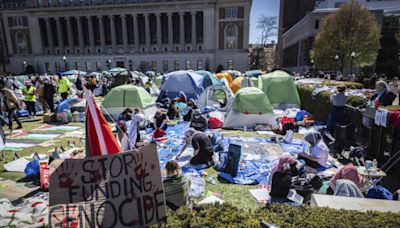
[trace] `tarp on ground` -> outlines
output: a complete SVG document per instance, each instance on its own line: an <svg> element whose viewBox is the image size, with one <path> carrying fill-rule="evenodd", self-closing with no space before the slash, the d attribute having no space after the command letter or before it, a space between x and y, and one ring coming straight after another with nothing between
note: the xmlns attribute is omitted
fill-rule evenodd
<svg viewBox="0 0 400 228"><path fill-rule="evenodd" d="M144 88L132 85L122 85L112 89L107 95L104 99L101 104L104 109L106 109L106 114L110 114L116 120L120 114L127 108L132 108L136 107L142 110L144 114L150 118L154 116L156 109L154 100L148 92Z"/></svg>
<svg viewBox="0 0 400 228"><path fill-rule="evenodd" d="M203 91L203 76L192 71L186 71L180 70L182 71L177 71L166 74L164 77L165 82L163 84L161 88L160 96L164 94L167 90L170 99L173 99L179 96L179 94L181 91L185 93L188 99L192 98L197 99Z"/></svg>
<svg viewBox="0 0 400 228"><path fill-rule="evenodd" d="M221 84L221 82L215 75L208 71L203 70L194 71L204 77L203 82L203 88L205 89L210 86L220 86Z"/></svg>
<svg viewBox="0 0 400 228"><path fill-rule="evenodd" d="M258 82L258 87L268 96L269 100L274 107L277 108L283 109L295 107L300 107L300 100L298 92L292 76L287 73L283 71L279 70L260 76Z"/></svg>

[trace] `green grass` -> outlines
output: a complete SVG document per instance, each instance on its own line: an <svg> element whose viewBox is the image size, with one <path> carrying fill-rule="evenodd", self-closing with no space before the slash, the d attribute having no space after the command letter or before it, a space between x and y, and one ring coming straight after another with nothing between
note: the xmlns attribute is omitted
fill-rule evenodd
<svg viewBox="0 0 400 228"><path fill-rule="evenodd" d="M2 178L16 181L17 180L22 178L26 175L24 173L16 172L6 172L3 165L13 160L14 152L8 151L3 151L4 157L0 162L0 178ZM41 115L35 119L20 118L23 126L23 132L30 132L34 129L44 124ZM16 152L19 157L28 156L35 152L49 155L48 151L51 149L54 149L54 147L46 147L34 146L36 147L27 148L20 152ZM80 140L72 138L66 138L61 136L53 140L60 142L56 142L55 145L57 147L63 146L64 148L68 148L68 141L74 141L78 147L84 146ZM83 126L83 123L72 123L68 125L74 125ZM3 128L7 134L7 128L5 125ZM60 133L66 133L65 132L58 132Z"/></svg>

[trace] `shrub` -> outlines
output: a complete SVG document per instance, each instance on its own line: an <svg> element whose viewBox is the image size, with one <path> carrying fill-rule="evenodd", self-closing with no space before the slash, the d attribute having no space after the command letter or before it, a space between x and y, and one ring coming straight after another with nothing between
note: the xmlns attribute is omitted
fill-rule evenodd
<svg viewBox="0 0 400 228"><path fill-rule="evenodd" d="M314 116L315 120L326 121L328 117L331 107L330 100L331 92L323 92L317 95L315 100L311 99L311 95L314 89L308 85L302 85L297 87L301 102L302 109L308 111ZM361 105L365 103L365 99L357 96L349 96L347 104L355 107ZM358 83L351 83L354 84L359 84L362 88L362 85ZM347 85L350 82L346 82ZM339 82L334 82L337 83Z"/></svg>
<svg viewBox="0 0 400 228"><path fill-rule="evenodd" d="M248 212L228 204L222 205L206 206L198 211L191 211L187 208L182 208L174 212L168 209L168 214L167 223L158 225L162 227L260 227L260 220L262 219L271 224L275 224L281 227L398 227L400 223L400 213L364 212L337 210L326 208L322 208L307 206L296 207L285 204L275 204L268 207L257 210Z"/></svg>

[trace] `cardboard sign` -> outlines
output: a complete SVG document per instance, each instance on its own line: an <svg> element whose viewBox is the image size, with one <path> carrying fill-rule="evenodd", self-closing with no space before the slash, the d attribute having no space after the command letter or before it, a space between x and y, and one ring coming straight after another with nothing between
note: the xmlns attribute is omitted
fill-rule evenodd
<svg viewBox="0 0 400 228"><path fill-rule="evenodd" d="M85 159L65 160L57 160L50 163L51 175L50 183L49 216L49 227L142 227L158 223L164 220L166 216L165 202L157 149L155 144L150 144L137 151L125 152L120 154L91 157Z"/></svg>

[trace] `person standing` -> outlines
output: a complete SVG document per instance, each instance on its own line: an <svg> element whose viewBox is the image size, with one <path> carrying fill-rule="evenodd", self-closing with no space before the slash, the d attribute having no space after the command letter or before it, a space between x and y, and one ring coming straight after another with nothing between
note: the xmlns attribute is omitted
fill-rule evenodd
<svg viewBox="0 0 400 228"><path fill-rule="evenodd" d="M15 120L16 121L18 125L17 129L21 129L22 128L22 124L21 123L16 115L15 110L18 108L20 108L19 101L15 95L13 91L5 87L6 86L4 81L0 81L0 93L1 93L4 104L4 106L2 106L8 114L8 124L9 130L13 130L13 120Z"/></svg>
<svg viewBox="0 0 400 228"><path fill-rule="evenodd" d="M47 104L45 99L44 96L44 84L42 79L40 79L38 80L38 84L37 91L38 99L42 107L44 113L46 113L48 110Z"/></svg>
<svg viewBox="0 0 400 228"><path fill-rule="evenodd" d="M58 91L60 94L62 98L62 100L66 100L68 98L68 94L70 90L71 86L71 84L69 80L64 76L61 76L61 77L58 83Z"/></svg>
<svg viewBox="0 0 400 228"><path fill-rule="evenodd" d="M346 87L344 86L338 86L337 89L337 93L331 96L330 100L332 105L332 107L328 118L327 129L331 134L334 132L334 128L337 123L342 124L344 120L344 116L345 106L347 102L347 96L345 95Z"/></svg>
<svg viewBox="0 0 400 228"><path fill-rule="evenodd" d="M44 81L44 99L51 112L54 113L54 96L56 92L56 88L53 84L49 78L45 78Z"/></svg>
<svg viewBox="0 0 400 228"><path fill-rule="evenodd" d="M27 107L27 109L29 113L29 118L35 118L36 116L35 104L36 102L36 90L35 88L30 81L26 81L28 82L25 82L25 86L23 90L24 100L25 103Z"/></svg>

